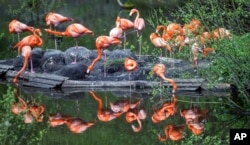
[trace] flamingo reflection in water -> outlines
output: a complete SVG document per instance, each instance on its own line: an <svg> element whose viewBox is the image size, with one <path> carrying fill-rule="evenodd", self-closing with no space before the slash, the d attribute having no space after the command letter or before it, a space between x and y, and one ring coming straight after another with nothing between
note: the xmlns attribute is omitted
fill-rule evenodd
<svg viewBox="0 0 250 145"><path fill-rule="evenodd" d="M15 88L15 95L18 99L18 102L16 102L13 104L12 105L11 110L13 114L18 115L22 113L25 113L23 114L24 122L27 124L33 123L34 119L38 122L43 122L43 114L45 110L44 106L33 102L31 105L26 102L28 101L26 101L20 97L19 92L18 93L17 88Z"/></svg>
<svg viewBox="0 0 250 145"><path fill-rule="evenodd" d="M64 115L60 113L55 113L57 114L51 114L50 113L48 122L51 127L55 127L65 124L67 120L71 119L73 117L71 116Z"/></svg>
<svg viewBox="0 0 250 145"><path fill-rule="evenodd" d="M196 105L195 107L193 107L189 109L182 109L180 113L182 117L184 117L185 118L187 127L194 133L192 134L198 135L202 134L204 131L204 127L206 116L208 112L209 111L204 109L200 110Z"/></svg>
<svg viewBox="0 0 250 145"><path fill-rule="evenodd" d="M89 128L95 124L95 122L87 122L80 118L73 118L66 120L66 124L69 129L72 133L81 133L85 131Z"/></svg>
<svg viewBox="0 0 250 145"><path fill-rule="evenodd" d="M111 101L110 104L111 110L114 112L123 112L123 113L128 111L129 109L133 109L139 105L141 103L142 99L137 99L139 100L136 100L132 102L128 100L118 100L113 103Z"/></svg>
<svg viewBox="0 0 250 145"><path fill-rule="evenodd" d="M158 123L164 120L170 116L172 116L176 113L177 109L177 98L174 94L173 97L172 101L173 100L174 101L169 102L171 101L167 101L160 106L159 108L155 108L154 106L153 110L153 113L151 119L153 123Z"/></svg>
<svg viewBox="0 0 250 145"><path fill-rule="evenodd" d="M142 129L142 125L141 120L145 120L147 115L145 109L139 108L135 108L133 109L129 109L127 113L126 111L126 116L125 116L127 123L130 123L136 120L137 120L139 126L137 127L134 125L132 125L132 128L134 132L138 132Z"/></svg>
<svg viewBox="0 0 250 145"><path fill-rule="evenodd" d="M98 104L97 116L100 121L104 122L108 122L121 116L123 112L115 112L110 109L104 109L103 107L103 103L102 99L95 94L96 93L92 91L88 92L91 94L93 98L97 101L99 105Z"/></svg>
<svg viewBox="0 0 250 145"><path fill-rule="evenodd" d="M184 137L183 132L184 134L184 127L185 127L184 125L180 126L175 126L171 124L169 124L164 127L165 138L163 137L159 134L158 135L158 139L163 142L164 141L165 141L169 138L174 141L176 141L180 140Z"/></svg>

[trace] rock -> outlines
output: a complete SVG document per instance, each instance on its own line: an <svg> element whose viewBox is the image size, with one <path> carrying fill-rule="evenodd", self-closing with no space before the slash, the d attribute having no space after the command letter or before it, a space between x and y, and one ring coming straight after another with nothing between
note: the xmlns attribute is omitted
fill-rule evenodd
<svg viewBox="0 0 250 145"><path fill-rule="evenodd" d="M85 77L85 73L87 69L87 66L86 65L81 63L76 63L78 64L69 64L62 66L59 70L54 73L54 74L62 76L69 77L69 79L74 80L84 79Z"/></svg>
<svg viewBox="0 0 250 145"><path fill-rule="evenodd" d="M58 70L63 66L65 65L65 61L64 54L63 52L59 50L50 49L46 51L43 57L41 62L42 64L42 68L44 72L53 72Z"/></svg>
<svg viewBox="0 0 250 145"><path fill-rule="evenodd" d="M65 52L65 62L66 64L70 64L75 60L75 56L77 56L76 58L77 62L80 61L84 61L86 64L86 62L90 62L90 55L92 54L91 50L88 49L82 46L78 46L78 49L75 48L77 47L72 47L68 48Z"/></svg>

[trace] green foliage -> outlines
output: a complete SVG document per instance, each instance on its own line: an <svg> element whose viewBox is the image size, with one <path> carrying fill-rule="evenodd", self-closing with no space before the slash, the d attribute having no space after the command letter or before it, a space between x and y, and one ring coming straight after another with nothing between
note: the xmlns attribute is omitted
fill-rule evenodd
<svg viewBox="0 0 250 145"><path fill-rule="evenodd" d="M16 100L15 101L16 98L14 93L14 89L10 86L9 85L6 94L1 95L0 98L0 111L1 109L0 116L0 128L1 126L0 135L0 141L2 144L11 145L13 144L18 145L26 144L27 145L40 144L39 141L41 141L46 131L46 128L41 129L41 130L36 127L37 123L29 124L24 124L23 119L23 114L17 115L12 114L11 109L11 104L13 104Z"/></svg>
<svg viewBox="0 0 250 145"><path fill-rule="evenodd" d="M204 73L209 79L210 80L214 82L224 82L236 85L243 94L247 93L245 92L246 86L248 86L250 82L250 78L249 74L250 70L250 63L249 65L250 59L249 55L250 53L250 45L248 41L250 39L250 35L249 33L240 37L236 36L235 35L233 39L224 39L213 45L216 51L216 55L211 56L212 61L211 66L209 69L204 70Z"/></svg>
<svg viewBox="0 0 250 145"><path fill-rule="evenodd" d="M189 23L192 18L194 18L199 19L207 31L212 30L219 27L223 27L228 29L230 30L235 34L242 34L248 32L250 32L249 22L250 16L250 12L248 9L250 2L247 0L242 0L238 1L230 0L223 1L219 0L211 0L203 1L191 0L188 2L186 2L184 6L179 7L177 12L175 11L171 13L174 18L183 23Z"/></svg>

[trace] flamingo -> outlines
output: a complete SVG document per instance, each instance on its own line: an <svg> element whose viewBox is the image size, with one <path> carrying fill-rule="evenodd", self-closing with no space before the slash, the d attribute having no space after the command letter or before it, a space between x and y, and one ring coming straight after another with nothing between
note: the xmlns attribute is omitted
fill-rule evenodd
<svg viewBox="0 0 250 145"><path fill-rule="evenodd" d="M15 19L13 20L9 23L9 32L12 33L17 33L18 35L18 41L20 41L20 33L27 31L33 32L33 30L34 28L23 23Z"/></svg>
<svg viewBox="0 0 250 145"><path fill-rule="evenodd" d="M21 49L25 46L30 46L32 50L35 46L39 47L43 45L43 41L40 36L42 35L41 30L39 29L33 29L33 35L30 35L23 38L22 40L15 44L16 45L12 48L17 48L18 50L18 56L20 53ZM32 59L30 59L31 61L31 70L32 74L34 72L33 67ZM31 58L32 56L30 55L29 57Z"/></svg>
<svg viewBox="0 0 250 145"><path fill-rule="evenodd" d="M180 115L185 118L187 126L195 135L199 135L204 132L204 121L208 112L209 111L205 109L199 110L198 111L198 107L194 106L196 107L193 107L189 109L183 109L180 111Z"/></svg>
<svg viewBox="0 0 250 145"><path fill-rule="evenodd" d="M160 108L156 109L154 107L153 111L154 109L154 112L151 118L151 119L153 123L158 123L164 120L170 116L170 115L174 115L175 114L177 109L176 110L176 105L177 99L174 95L173 100L173 102L165 102Z"/></svg>
<svg viewBox="0 0 250 145"><path fill-rule="evenodd" d="M45 18L46 24L48 26L55 26L55 27L62 23L70 21L74 20L73 19L62 15L57 13L51 12L47 13L47 14Z"/></svg>
<svg viewBox="0 0 250 145"><path fill-rule="evenodd" d="M28 63L28 61L31 56L32 50L30 46L25 46L23 47L22 48L22 55L24 58L23 66L22 67L16 74L13 80L13 83L16 84L18 83L18 78L23 72L26 68Z"/></svg>
<svg viewBox="0 0 250 145"><path fill-rule="evenodd" d="M168 136L171 140L176 141L181 140L184 136L183 137L184 129L185 126L175 126L171 124L168 125L167 124L164 128L165 136L167 137L163 138L159 133L158 135L158 139L162 142L167 140L168 138Z"/></svg>
<svg viewBox="0 0 250 145"><path fill-rule="evenodd" d="M164 40L158 33L154 32L150 34L150 40L153 45L158 48L166 48L168 52L169 50L171 56L171 53L173 53L172 49L167 41ZM161 56L162 58L162 54L161 52Z"/></svg>
<svg viewBox="0 0 250 145"><path fill-rule="evenodd" d="M68 26L67 27L65 31L63 32L54 31L50 29L45 29L45 31L51 34L58 35L62 36L71 37L75 39L76 46L76 50L78 50L78 45L77 38L81 36L86 34L90 34L94 35L94 32L89 29L85 27L81 24L77 23L73 23L75 24L72 24ZM75 58L74 62L71 63L75 64L76 62L76 56L75 54Z"/></svg>
<svg viewBox="0 0 250 145"><path fill-rule="evenodd" d="M137 127L136 128L133 124L132 127L133 131L135 132L139 132L141 130L142 126L141 120L147 119L146 118L146 113L144 109L140 109L136 108L134 109L130 109L126 114L125 118L128 124L129 123L130 123L134 121L135 120L137 120L139 126Z"/></svg>
<svg viewBox="0 0 250 145"><path fill-rule="evenodd" d="M141 37L141 32L145 27L145 23L144 19L140 17L140 12L136 9L134 8L130 10L129 16L131 16L135 13L136 13L136 17L134 21L134 28L137 32L137 37L140 37ZM139 45L139 55L141 55L141 45L142 39L140 38Z"/></svg>
<svg viewBox="0 0 250 145"><path fill-rule="evenodd" d="M15 88L15 91L14 89L17 99L18 97L18 102L14 102L16 103L12 104L11 109L12 113L17 115L18 114L23 113L21 112L26 112L28 108L27 102L19 96L18 90Z"/></svg>
<svg viewBox="0 0 250 145"><path fill-rule="evenodd" d="M121 116L123 112L115 112L111 110L107 109L103 109L103 102L101 98L96 95L93 91L88 92L90 93L95 100L99 103L98 107L97 116L99 120L103 122L107 122L117 118Z"/></svg>
<svg viewBox="0 0 250 145"><path fill-rule="evenodd" d="M116 27L112 28L109 33L109 36L112 37L120 39L123 38L124 34L123 36L123 29L121 27L120 23L118 23L117 22Z"/></svg>
<svg viewBox="0 0 250 145"><path fill-rule="evenodd" d="M124 48L125 50L126 40L126 34L127 36L126 31L130 30L134 28L134 23L128 19L122 18L121 18L118 16L117 15L116 22L116 27L120 27L123 31L123 36L124 40L123 44L124 42Z"/></svg>
<svg viewBox="0 0 250 145"><path fill-rule="evenodd" d="M72 133L81 133L87 130L87 129L95 124L94 122L87 122L83 120L80 118L77 118L73 119L68 119L66 122L66 124L69 129Z"/></svg>
<svg viewBox="0 0 250 145"><path fill-rule="evenodd" d="M51 12L49 12L46 16L45 18L46 26L50 26L50 29L52 29L52 26L56 27L60 24L65 22L72 21L73 19L62 15L57 13ZM55 40L55 48L57 49L56 37Z"/></svg>
<svg viewBox="0 0 250 145"><path fill-rule="evenodd" d="M191 50L193 57L193 66L195 70L197 69L198 65L198 53L203 53L204 57L206 57L207 56L209 52L214 52L214 49L209 47L206 47L205 44L207 41L211 40L212 37L211 36L208 32L203 32L202 35L200 35L196 36L195 40L193 41L196 41L192 44L191 49Z"/></svg>
<svg viewBox="0 0 250 145"><path fill-rule="evenodd" d="M44 115L43 117L43 115L45 108L43 105L39 105L33 104L33 105L29 107L29 111L30 111L32 116L36 119L37 122L42 122L43 120Z"/></svg>
<svg viewBox="0 0 250 145"><path fill-rule="evenodd" d="M112 45L117 45L121 44L121 40L120 40L117 38L112 37L108 36L100 36L96 38L96 42L95 42L97 50L98 55L97 56L88 67L87 72L86 70L86 74L89 74L92 70L94 66L97 62L98 61L101 59L102 55L102 49L105 49L111 46Z"/></svg>
<svg viewBox="0 0 250 145"><path fill-rule="evenodd" d="M119 100L115 102L114 103L110 102L110 107L113 112L126 112L130 109L134 109L136 107L140 104L142 99L138 99L138 100L133 101L135 102L130 102L127 100Z"/></svg>
<svg viewBox="0 0 250 145"><path fill-rule="evenodd" d="M172 89L173 87L172 92L172 93L176 93L175 92L177 88L175 81L172 79L167 78L164 76L166 68L164 64L156 64L154 65L152 70L154 74L155 74L159 77L164 81L166 82L170 82L172 85Z"/></svg>
<svg viewBox="0 0 250 145"><path fill-rule="evenodd" d="M48 122L51 127L54 127L59 126L65 124L67 120L71 119L73 117L69 116L63 115L59 113L55 113L57 114L51 114L50 113Z"/></svg>
<svg viewBox="0 0 250 145"><path fill-rule="evenodd" d="M222 38L232 38L232 36L229 30L225 28L220 28L213 30L212 35L212 37L216 40L218 40Z"/></svg>
<svg viewBox="0 0 250 145"><path fill-rule="evenodd" d="M33 29L33 35L30 35L23 38L22 40L15 44L16 45L12 48L18 48L18 56L20 53L20 51L23 46L30 46L32 48L36 46L38 47L42 46L43 42L43 41L40 36L42 36L41 30L39 29ZM39 35L36 34L38 33Z"/></svg>

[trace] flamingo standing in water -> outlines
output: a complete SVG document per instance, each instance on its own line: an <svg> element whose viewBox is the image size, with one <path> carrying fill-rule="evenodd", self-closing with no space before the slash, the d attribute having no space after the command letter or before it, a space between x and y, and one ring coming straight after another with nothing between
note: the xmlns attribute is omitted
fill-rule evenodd
<svg viewBox="0 0 250 145"><path fill-rule="evenodd" d="M102 55L102 49L105 49L111 46L112 45L117 45L121 44L121 40L120 39L108 36L100 36L96 38L96 42L95 42L97 50L98 55L97 56L88 67L87 71L86 72L88 75L91 72L94 66L97 62L98 61L101 59Z"/></svg>
<svg viewBox="0 0 250 145"><path fill-rule="evenodd" d="M9 23L9 32L12 33L17 33L18 35L18 41L20 41L20 33L27 31L33 32L33 30L34 28L23 23L15 19L13 20Z"/></svg>
<svg viewBox="0 0 250 145"><path fill-rule="evenodd" d="M142 37L141 33L142 31L145 27L145 23L144 19L140 17L140 14L138 10L134 8L133 10L132 8L129 14L129 16L131 16L135 13L136 13L136 17L134 21L134 28L137 32L137 37L141 38L140 39L139 44L139 57L141 54L141 44L142 40L141 35Z"/></svg>
<svg viewBox="0 0 250 145"><path fill-rule="evenodd" d="M20 41L16 44L15 45L13 48L18 48L18 55L20 54L20 50L25 46L30 46L31 48L31 49L36 46L38 47L42 46L43 42L43 41L40 36L42 35L41 30L39 29L33 29L33 35L30 35L25 37ZM32 74L34 72L33 70L33 66L32 59L31 60L31 70ZM30 53L29 59L30 58L32 57ZM26 49L25 51L27 51ZM27 55L26 53L25 55ZM27 50L27 47L26 48Z"/></svg>
<svg viewBox="0 0 250 145"><path fill-rule="evenodd" d="M62 36L71 37L75 39L76 47L77 52L78 50L78 45L77 38L81 36L86 34L90 34L94 35L94 32L89 29L85 27L81 24L77 23L73 23L75 24L72 24L68 26L67 27L65 31L63 32L54 31L50 29L45 29L45 31L51 34L58 35ZM76 63L76 59L77 55L76 53L74 62L71 63L75 64Z"/></svg>
<svg viewBox="0 0 250 145"><path fill-rule="evenodd" d="M103 122L107 122L117 118L121 116L123 112L115 112L109 109L104 109L103 106L103 102L101 98L96 95L93 91L88 92L90 93L95 100L99 103L98 107L97 116L99 120Z"/></svg>
<svg viewBox="0 0 250 145"><path fill-rule="evenodd" d="M155 74L159 77L164 81L169 82L172 84L172 93L176 93L175 92L177 88L175 81L172 79L166 78L165 76L165 72L166 68L164 64L158 64L154 65L152 70L154 74Z"/></svg>
<svg viewBox="0 0 250 145"><path fill-rule="evenodd" d="M56 27L60 24L65 22L72 21L73 19L62 15L57 13L51 12L50 12L46 15L45 19L46 23L46 26L50 26L50 29L52 29L52 26ZM55 39L55 47L57 50L57 45L56 38Z"/></svg>

